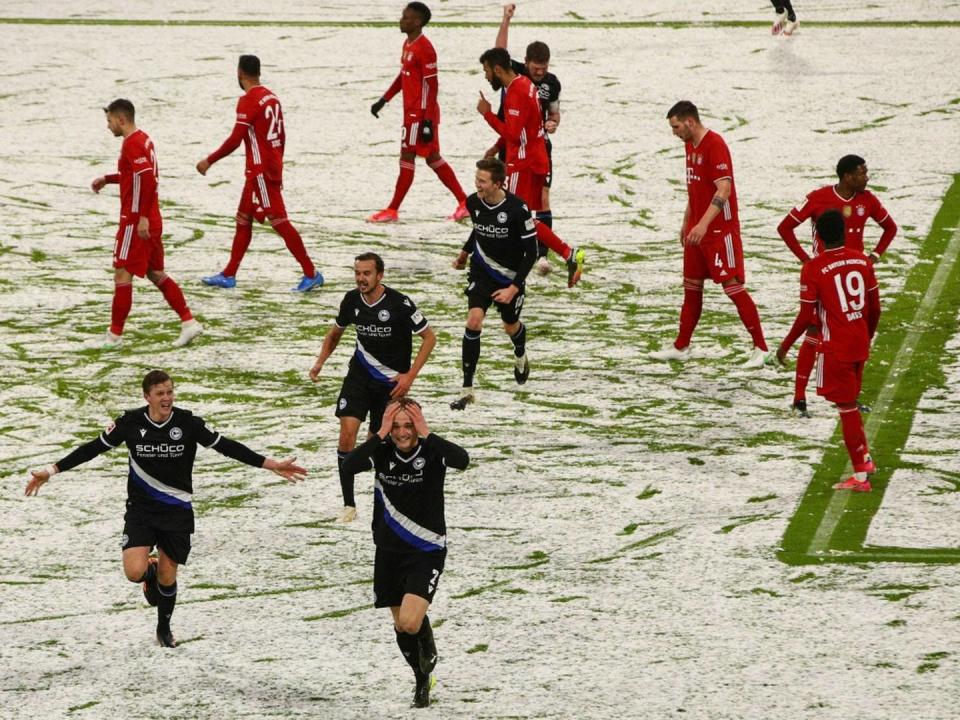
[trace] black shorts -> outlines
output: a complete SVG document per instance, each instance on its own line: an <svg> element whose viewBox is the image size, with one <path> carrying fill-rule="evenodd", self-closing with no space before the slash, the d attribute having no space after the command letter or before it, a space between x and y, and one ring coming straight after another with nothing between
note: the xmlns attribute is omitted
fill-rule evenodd
<svg viewBox="0 0 960 720"><path fill-rule="evenodd" d="M191 550L191 535L193 531L193 521L192 514L176 512L170 514L146 511L128 502L121 545L122 550L137 547L159 548L172 560L179 565L185 565Z"/></svg>
<svg viewBox="0 0 960 720"><path fill-rule="evenodd" d="M491 297L492 293L504 287L497 284L482 269L475 272L471 271L465 293L468 296L468 308L482 308L485 313L492 304L496 305L503 322L507 324L513 324L519 321L525 297L525 287L521 287L511 303L507 304L496 302Z"/></svg>
<svg viewBox="0 0 960 720"><path fill-rule="evenodd" d="M437 588L439 578L444 569L446 550L423 552L398 553L376 547L374 578L374 606L378 608L400 606L405 594L413 594L432 602Z"/></svg>
<svg viewBox="0 0 960 720"><path fill-rule="evenodd" d="M393 386L375 380L369 376L365 377L350 370L344 379L338 399L335 413L337 417L353 417L363 421L369 412L370 421L369 428L371 433L376 433L380 426L384 410L389 402Z"/></svg>
<svg viewBox="0 0 960 720"><path fill-rule="evenodd" d="M552 144L548 136L546 136L545 141L548 159L548 168L544 183L544 187L549 188L552 186L552 173L553 169L552 156Z"/></svg>

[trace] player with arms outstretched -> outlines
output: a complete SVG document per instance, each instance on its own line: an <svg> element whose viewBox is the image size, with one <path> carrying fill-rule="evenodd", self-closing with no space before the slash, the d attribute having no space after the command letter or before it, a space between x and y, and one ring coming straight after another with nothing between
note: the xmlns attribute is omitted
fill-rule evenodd
<svg viewBox="0 0 960 720"><path fill-rule="evenodd" d="M784 342L789 347L818 314L822 332L816 369L817 393L838 406L843 438L849 454L854 475L833 487L866 493L872 489L868 477L876 469L870 455L858 402L864 368L881 313L879 291L871 260L859 250L844 245L844 218L838 210L828 210L820 214L816 222L816 231L823 244L823 251L804 265L801 272L801 311L797 322Z"/></svg>
<svg viewBox="0 0 960 720"><path fill-rule="evenodd" d="M164 250L162 242L162 223L158 195L159 173L156 150L151 138L135 124L135 109L132 102L123 98L112 101L104 110L108 128L115 137L124 137L116 173L98 177L91 184L91 189L98 194L107 184L116 183L120 185L121 215L115 242L113 265L115 286L111 312L111 324L101 345L107 349L122 346L122 335L133 301L133 276L147 277L162 293L166 301L181 319L181 331L173 346L185 346L202 333L203 327L193 317L178 283L164 272Z"/></svg>
<svg viewBox="0 0 960 720"><path fill-rule="evenodd" d="M683 252L683 276L684 298L680 314L679 333L673 345L650 354L656 360L687 360L691 358L690 343L702 311L704 282L707 277L723 286L723 290L735 305L739 316L753 342L753 349L743 367L762 367L766 361L767 347L757 309L745 286L745 270L732 162L728 147L720 135L702 125L697 107L691 101L679 101L666 113L673 134L685 143L687 202L680 235Z"/></svg>
<svg viewBox="0 0 960 720"><path fill-rule="evenodd" d="M401 138L400 167L394 195L388 207L367 217L369 223L393 222L399 219L398 211L413 181L417 156L424 157L428 165L457 200L457 208L447 219L457 221L466 217L465 194L453 170L440 154L439 136L440 112L438 101L438 68L436 50L422 31L432 17L429 9L423 2L410 2L403 10L399 24L401 32L407 35L402 51L400 72L383 96L371 105L371 113L377 118L383 108L397 93L402 91L404 117Z"/></svg>
<svg viewBox="0 0 960 720"><path fill-rule="evenodd" d="M877 197L866 188L869 178L865 160L857 155L844 155L837 163L836 171L838 182L813 191L784 217L777 229L787 246L803 264L823 252L823 244L816 232L816 220L827 210L839 209L844 219L846 232L845 247L864 253L864 230L867 220L871 219L880 225L883 233L869 256L873 263L878 262L896 236L897 225ZM806 335L798 353L795 374L794 397L791 406L793 413L801 417L809 417L806 400L806 389L809 377L816 361L816 353L820 340L820 331L815 321L806 330ZM811 253L805 251L796 237L795 229L809 218L811 222L812 234ZM782 364L791 347L781 344L777 352L777 358Z"/></svg>
<svg viewBox="0 0 960 720"><path fill-rule="evenodd" d="M283 239L287 248L301 266L303 277L294 290L306 292L323 285L324 279L311 260L300 235L288 218L282 194L283 159L285 144L285 125L279 97L260 83L260 59L253 55L241 55L238 63L237 80L244 93L237 103L235 124L231 134L218 149L197 163L197 171L204 176L214 163L229 155L243 143L246 157L245 182L236 216L236 228L229 262L222 272L201 279L206 285L230 289L236 286L236 275L252 238L252 221L269 219L272 227Z"/></svg>

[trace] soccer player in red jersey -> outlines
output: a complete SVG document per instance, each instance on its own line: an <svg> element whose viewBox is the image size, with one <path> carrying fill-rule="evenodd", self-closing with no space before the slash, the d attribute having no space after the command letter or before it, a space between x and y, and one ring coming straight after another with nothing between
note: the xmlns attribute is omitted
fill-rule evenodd
<svg viewBox="0 0 960 720"><path fill-rule="evenodd" d="M505 145L507 173L506 190L520 198L534 215L542 209L543 191L549 167L538 89L529 78L520 75L513 69L509 52L503 48L492 48L481 55L480 59L487 80L495 92L506 89L502 102L504 120L500 120L492 111L492 107L481 91L477 110L498 134ZM585 251L573 247L562 241L547 224L537 221L535 225L538 241L559 254L567 262L568 276L568 287L573 287L580 279L585 259Z"/></svg>
<svg viewBox="0 0 960 720"><path fill-rule="evenodd" d="M179 347L187 344L203 332L202 325L194 319L178 284L164 272L164 251L162 243L162 224L158 196L158 168L155 147L148 135L135 125L135 106L127 99L116 99L105 108L108 129L117 137L124 137L118 165L118 173L97 177L90 185L96 194L107 184L120 183L121 210L119 227L116 237L113 262L115 287L111 315L111 324L102 343L106 349L122 346L124 326L132 305L133 289L133 276L147 277L159 288L167 302L181 319L181 332L172 345Z"/></svg>
<svg viewBox="0 0 960 720"><path fill-rule="evenodd" d="M785 341L788 347L819 314L822 337L817 365L817 393L839 407L843 437L855 474L834 488L865 492L872 490L867 475L876 470L869 451L857 399L861 388L862 374L881 311L878 285L871 260L858 249L844 244L844 218L840 211L832 209L820 214L816 221L816 230L825 250L806 263L801 270L801 309L799 318Z"/></svg>
<svg viewBox="0 0 960 720"><path fill-rule="evenodd" d="M650 354L652 358L660 360L689 360L692 335L701 316L704 280L708 277L723 287L725 293L733 302L744 325L750 334L755 345L744 367L761 367L766 360L767 348L757 309L745 286L745 272L731 156L728 148L721 136L702 125L697 108L691 101L679 101L668 111L667 117L674 135L685 142L687 203L680 235L683 251L684 299L680 315L679 333L673 346Z"/></svg>
<svg viewBox="0 0 960 720"><path fill-rule="evenodd" d="M438 88L438 71L436 50L423 32L431 17L431 11L423 2L410 2L402 12L398 28L408 36L402 47L400 72L383 96L371 105L371 113L378 118L380 110L398 93L402 91L404 116L401 137L400 169L393 197L388 207L367 217L368 222L392 222L398 220L398 210L414 179L416 156L425 157L428 165L457 200L458 206L447 219L457 221L467 217L465 205L466 196L453 170L440 154L439 138L440 108L437 100Z"/></svg>
<svg viewBox="0 0 960 720"><path fill-rule="evenodd" d="M303 276L295 291L306 292L323 285L324 279L312 262L298 232L288 219L282 193L283 156L285 144L284 122L279 97L260 83L260 59L253 55L242 55L239 59L237 75L239 84L244 93L237 103L235 124L231 134L218 149L197 163L197 171L204 176L213 164L232 153L243 141L246 155L245 182L236 216L236 229L229 262L222 272L201 279L206 285L231 289L236 286L236 274L252 238L252 219L262 223L266 217L302 268Z"/></svg>
<svg viewBox="0 0 960 720"><path fill-rule="evenodd" d="M813 226L811 255L818 256L823 250L822 243L816 232L815 224L820 215L827 210L835 209L841 212L845 220L847 248L864 252L864 227L868 219L872 219L879 224L883 231L879 241L869 256L874 263L880 259L896 235L897 226L877 197L865 188L869 179L864 158L855 155L846 155L839 160L836 170L838 179L837 184L824 186L808 194L804 200L784 217L777 229L784 242L802 263L810 262L811 256L802 247L795 234L795 229L809 218ZM809 328L798 353L795 375L795 385L792 412L802 417L808 417L805 392L809 376L816 360L816 351L820 338L820 331L815 321ZM777 358L782 364L791 346L782 344L777 352Z"/></svg>

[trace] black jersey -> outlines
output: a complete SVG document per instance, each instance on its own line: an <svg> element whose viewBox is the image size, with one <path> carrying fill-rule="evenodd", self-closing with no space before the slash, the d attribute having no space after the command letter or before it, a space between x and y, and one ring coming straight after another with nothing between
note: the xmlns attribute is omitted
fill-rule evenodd
<svg viewBox="0 0 960 720"><path fill-rule="evenodd" d="M537 87L543 122L547 120L550 107L553 103L558 103L561 90L561 85L558 79L554 74L547 72L539 82L533 81L525 64L515 60L511 60L512 69L518 74L530 78L533 84Z"/></svg>
<svg viewBox="0 0 960 720"><path fill-rule="evenodd" d="M469 455L464 448L431 433L407 453L400 452L389 437L383 441L377 434L358 447L343 460L343 470L355 473L370 469L375 469L374 506L372 525L374 541L377 547L396 552L427 552L445 549L446 545L443 487L447 468L464 469L469 465Z"/></svg>
<svg viewBox="0 0 960 720"><path fill-rule="evenodd" d="M473 224L473 229L463 249L471 254L471 275L482 271L502 287L513 284L522 289L526 277L537 258L537 246L535 222L526 204L512 193L506 192L503 200L494 206L489 205L475 193L468 196L466 202Z"/></svg>
<svg viewBox="0 0 960 720"><path fill-rule="evenodd" d="M126 411L94 440L78 448L56 464L60 471L65 471L125 443L129 454L129 469L127 486L128 500L151 511L184 511L192 517L192 471L198 445L215 449L225 455L257 467L263 466L264 457L208 428L203 419L184 409L173 407L170 416L161 424L150 419L147 405L138 409Z"/></svg>
<svg viewBox="0 0 960 720"><path fill-rule="evenodd" d="M428 328L428 321L409 297L384 285L384 293L374 304L368 304L358 289L347 292L343 298L335 323L341 330L351 324L356 325L356 345L354 354L350 362L350 372L363 374L383 383L392 383L397 374L408 372L411 366L412 335L421 333Z"/></svg>

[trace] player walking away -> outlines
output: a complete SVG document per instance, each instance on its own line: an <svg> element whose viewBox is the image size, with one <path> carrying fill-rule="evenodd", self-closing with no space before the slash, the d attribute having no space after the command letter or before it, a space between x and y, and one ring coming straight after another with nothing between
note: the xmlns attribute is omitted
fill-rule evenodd
<svg viewBox="0 0 960 720"><path fill-rule="evenodd" d="M864 227L868 219L872 219L879 224L883 232L876 246L868 255L873 263L877 263L897 234L897 226L877 197L865 188L869 179L865 160L857 155L846 155L839 160L836 169L838 184L824 186L808 194L804 200L784 217L777 229L787 246L802 263L810 262L811 256L802 247L795 234L795 229L810 217L813 228L811 254L817 257L823 250L823 244L816 232L815 222L826 210L838 209L844 217L846 232L845 247L864 253ZM806 330L806 336L799 350L796 364L794 396L791 407L794 414L803 417L809 417L806 400L806 389L809 377L816 361L817 348L820 342L820 331L816 319ZM782 364L792 344L779 346L776 357Z"/></svg>
<svg viewBox="0 0 960 720"><path fill-rule="evenodd" d="M397 221L399 209L413 181L417 156L426 158L427 164L457 200L457 209L446 219L456 221L466 218L465 194L453 170L440 154L439 136L440 110L438 102L438 70L436 50L422 31L431 18L431 10L422 2L411 2L403 9L399 25L401 31L407 35L402 51L400 72L383 96L371 105L371 113L378 118L383 106L402 90L403 100L403 122L401 136L400 169L393 197L388 207L369 216L366 221L376 223Z"/></svg>
<svg viewBox="0 0 960 720"><path fill-rule="evenodd" d="M722 285L725 293L735 305L741 320L752 338L754 347L744 367L762 367L767 357L767 347L757 309L745 286L745 271L732 162L728 147L720 135L702 125L697 108L691 101L679 101L668 111L667 116L674 135L685 143L687 200L680 236L683 252L684 299L680 314L679 335L672 346L650 354L656 360L687 360L691 358L690 343L702 311L704 279L709 278Z"/></svg>
<svg viewBox="0 0 960 720"><path fill-rule="evenodd" d="M432 673L438 659L436 646L427 612L435 594L446 556L446 532L443 489L447 468L463 470L469 465L469 455L465 449L430 432L419 404L408 396L387 406L378 432L344 458L344 466L352 473L375 469L373 531L375 545L374 604L376 608L389 607L392 613L397 644L416 677L414 700L415 707L428 707L434 679Z"/></svg>
<svg viewBox="0 0 960 720"><path fill-rule="evenodd" d="M194 531L194 515L192 507L193 466L198 444L213 449L226 456L252 466L267 469L291 482L302 480L307 470L294 464L296 458L280 461L265 457L207 427L203 419L187 410L174 406L174 387L170 376L162 370L152 370L142 380L143 395L147 405L124 413L95 439L77 448L62 459L44 469L33 471L24 493L32 497L55 474L69 470L125 443L129 454L126 509L122 541L123 570L131 582L142 583L145 599L158 611L157 638L162 647L177 647L169 624L178 594L177 567L186 563L191 549L191 535ZM154 546L158 548L157 559L149 556Z"/></svg>
<svg viewBox="0 0 960 720"><path fill-rule="evenodd" d="M390 401L405 396L436 345L436 336L423 314L409 297L382 284L385 264L379 255L369 252L356 256L354 266L357 289L345 293L336 319L323 340L320 353L308 375L316 382L325 363L337 346L347 325L356 325L356 345L339 396L335 413L340 422L337 458L344 507L336 521L349 522L356 518L356 504L354 494L354 472L348 472L343 465L343 458L354 449L360 426L369 412L369 435L373 434L380 425L384 409ZM423 339L415 359L411 365L412 337L415 333Z"/></svg>
<svg viewBox="0 0 960 720"><path fill-rule="evenodd" d="M772 35L777 35L782 34L786 36L792 35L798 28L799 23L796 15L793 9L791 0L770 0L775 9L776 17L771 29Z"/></svg>
<svg viewBox="0 0 960 720"><path fill-rule="evenodd" d="M121 206L119 226L116 236L113 261L115 286L111 312L111 324L102 343L103 348L119 348L123 342L122 334L133 301L133 277L147 277L161 292L167 302L181 319L181 329L173 347L185 346L202 333L204 327L193 317L178 283L164 272L164 251L162 243L162 224L158 196L159 176L156 149L150 137L135 124L135 106L127 99L116 99L104 109L108 128L115 137L124 137L116 173L98 177L91 182L93 192L98 193L107 184L119 183Z"/></svg>
<svg viewBox="0 0 960 720"><path fill-rule="evenodd" d="M498 134L505 148L507 180L507 189L519 197L534 214L541 209L542 193L549 167L538 90L529 78L519 75L514 71L509 53L504 48L492 48L481 55L480 60L487 80L495 91L505 90L502 104L505 120L500 120L492 111L492 107L481 91L477 110ZM534 220L537 240L556 252L567 262L568 287L572 287L579 281L585 260L585 252L564 243L547 224Z"/></svg>
<svg viewBox="0 0 960 720"><path fill-rule="evenodd" d="M503 190L507 172L504 164L496 158L484 158L476 163L475 185L478 191L467 198L467 204L473 224L473 230L453 264L454 269L464 269L469 254L471 260L466 291L469 309L462 344L463 387L458 398L450 404L451 409L462 410L475 400L474 377L479 357L483 321L490 305L495 304L500 314L504 329L513 344L515 359L514 376L517 384L524 384L529 377L530 365L526 350L526 327L520 320L525 294L525 280L536 259L536 236L535 223L528 208L519 197Z"/></svg>
<svg viewBox="0 0 960 720"><path fill-rule="evenodd" d="M559 97L561 90L561 85L557 77L549 71L550 50L546 42L536 41L527 45L524 63L511 60L511 66L515 73L529 78L537 88L543 126L547 134L544 137L548 161L548 168L541 194L540 209L536 211L536 219L553 229L553 219L550 203L550 194L553 172L551 135L556 132L561 118ZM496 39L495 47L507 49L509 26L516 9L516 4L503 5L503 16ZM546 245L538 242L538 261L536 265L537 272L542 275L548 274L552 269L548 257L549 250ZM486 157L499 156L501 160L505 160L505 148L498 143L487 151ZM501 98L501 105L497 113L499 120L504 121L503 98Z"/></svg>
<svg viewBox="0 0 960 720"><path fill-rule="evenodd" d="M876 471L868 447L861 414L857 403L864 367L881 313L878 285L871 260L859 250L844 245L844 217L838 210L828 210L820 214L816 222L816 229L825 249L804 265L801 272L801 322L796 323L784 342L789 347L818 314L822 333L817 369L817 393L838 406L843 438L849 454L854 473L848 480L837 484L833 488L864 492L872 490L867 475Z"/></svg>
<svg viewBox="0 0 960 720"><path fill-rule="evenodd" d="M237 102L236 121L231 134L218 149L197 163L197 171L204 176L213 164L232 153L243 141L246 155L245 182L236 216L236 229L229 262L222 272L201 279L207 285L224 288L236 287L236 275L252 238L252 219L262 224L267 218L302 268L303 276L294 291L306 292L323 285L324 278L311 261L300 235L288 218L282 194L283 157L285 144L285 127L280 101L274 93L260 83L260 59L252 55L242 55L239 59L237 75L239 84L245 94Z"/></svg>

